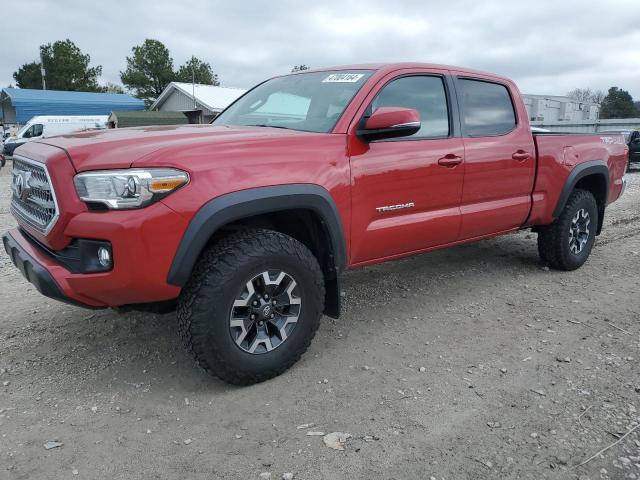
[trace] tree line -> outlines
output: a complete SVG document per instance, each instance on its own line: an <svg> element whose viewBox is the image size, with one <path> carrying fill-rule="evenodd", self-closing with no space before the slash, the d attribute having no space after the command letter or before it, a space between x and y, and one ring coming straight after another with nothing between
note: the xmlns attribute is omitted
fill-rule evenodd
<svg viewBox="0 0 640 480"><path fill-rule="evenodd" d="M602 91L588 88L576 88L567 93L566 96L579 102L599 104L600 108L599 115L601 119L622 118L635 118L640 117L640 102L635 102L629 92L617 87L611 87L606 94Z"/></svg>
<svg viewBox="0 0 640 480"><path fill-rule="evenodd" d="M105 85L100 85L98 79L102 73L102 65L92 66L90 55L83 53L73 41L68 39L57 41L40 46L39 59L22 65L12 74L18 88L35 89L43 88L42 70L45 74L44 80L47 89L55 90L117 93L125 93L125 90L144 100L147 106L153 103L170 82L174 81L219 86L220 82L218 75L213 70L210 64L194 56L176 69L169 50L161 41L147 38L143 43L132 48L131 55L126 57L126 69L120 72L121 85L109 82ZM296 72L310 69L306 64L293 66L292 72Z"/></svg>
<svg viewBox="0 0 640 480"><path fill-rule="evenodd" d="M126 56L126 69L120 72L120 79L125 88L117 84L109 83L100 86L97 79L102 73L102 65L92 66L90 55L84 53L71 40L67 39L40 46L40 59L24 64L12 74L18 88L43 89L42 69L45 75L46 88L53 90L124 93L125 89L144 101L148 106L155 100L169 83L173 81L195 83L218 86L221 82L209 63L193 56L176 70L169 50L162 42L147 38L142 44L133 47L131 56Z"/></svg>

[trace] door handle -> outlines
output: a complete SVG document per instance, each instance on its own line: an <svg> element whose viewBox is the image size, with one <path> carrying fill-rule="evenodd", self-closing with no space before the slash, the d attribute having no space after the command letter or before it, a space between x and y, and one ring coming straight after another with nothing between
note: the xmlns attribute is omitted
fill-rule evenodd
<svg viewBox="0 0 640 480"><path fill-rule="evenodd" d="M462 162L463 161L462 157L458 156L454 154L448 154L443 157L439 159L438 160L438 164L445 167L452 168L456 166Z"/></svg>
<svg viewBox="0 0 640 480"><path fill-rule="evenodd" d="M532 156L528 153L522 150L519 150L512 154L512 158L517 161L521 161L519 162L525 161L531 157Z"/></svg>

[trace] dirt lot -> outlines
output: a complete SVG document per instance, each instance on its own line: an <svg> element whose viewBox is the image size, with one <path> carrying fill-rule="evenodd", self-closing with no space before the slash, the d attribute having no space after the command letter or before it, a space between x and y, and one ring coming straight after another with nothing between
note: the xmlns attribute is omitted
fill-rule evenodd
<svg viewBox="0 0 640 480"><path fill-rule="evenodd" d="M607 479L640 478L640 427L584 466L573 468L640 424L640 273L640 173L635 173L625 196L607 211L606 226L587 265L571 274L546 270L539 264L534 235L526 232L351 272L344 276L344 316L337 322L326 317L310 350L294 368L277 379L251 387L233 388L203 374L184 352L177 338L175 316L83 310L43 298L20 276L3 251L0 255L0 479L211 479L218 478L249 479L293 473L297 479L343 478L386 479L530 479L553 478ZM8 212L10 165L0 171L0 231L16 223ZM308 431L351 433L344 452L326 448L321 436L307 436ZM44 444L58 440L63 446L46 450Z"/></svg>

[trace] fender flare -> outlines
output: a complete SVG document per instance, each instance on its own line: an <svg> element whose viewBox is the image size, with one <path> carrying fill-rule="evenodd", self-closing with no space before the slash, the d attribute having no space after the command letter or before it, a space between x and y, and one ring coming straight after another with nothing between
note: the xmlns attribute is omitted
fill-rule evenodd
<svg viewBox="0 0 640 480"><path fill-rule="evenodd" d="M553 217L558 219L577 183L583 178L590 175L597 175L602 176L605 181L605 199L602 211L607 205L609 194L609 170L607 164L603 161L596 160L585 162L577 165L570 173L566 180L555 208L553 212Z"/></svg>
<svg viewBox="0 0 640 480"><path fill-rule="evenodd" d="M230 193L212 199L200 208L190 222L180 242L167 277L167 283L181 287L185 285L200 254L215 232L228 223L256 215L294 209L309 209L319 215L330 237L336 272L341 272L346 266L346 247L341 218L331 195L325 188L314 184L291 184L287 185L254 188Z"/></svg>

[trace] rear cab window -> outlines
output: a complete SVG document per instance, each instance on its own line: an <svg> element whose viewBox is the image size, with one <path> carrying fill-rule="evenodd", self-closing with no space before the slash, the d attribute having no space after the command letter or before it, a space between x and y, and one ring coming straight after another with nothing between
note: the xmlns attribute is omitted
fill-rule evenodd
<svg viewBox="0 0 640 480"><path fill-rule="evenodd" d="M488 81L464 78L458 78L458 96L462 111L462 122L465 135L471 137L492 136L503 135L513 130L517 124L514 105L508 89L505 85Z"/></svg>

